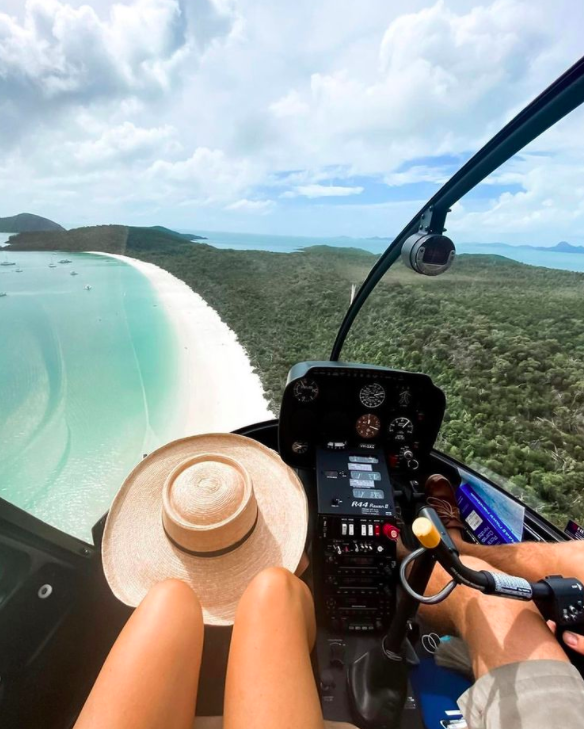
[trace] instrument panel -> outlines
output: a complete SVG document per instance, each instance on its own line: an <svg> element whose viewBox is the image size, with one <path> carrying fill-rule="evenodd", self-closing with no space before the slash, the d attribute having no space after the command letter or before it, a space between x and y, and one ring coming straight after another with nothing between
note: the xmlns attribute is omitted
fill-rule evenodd
<svg viewBox="0 0 584 729"><path fill-rule="evenodd" d="M441 425L445 408L445 396L426 375L367 365L333 362L304 362L294 366L290 371L281 407L279 429L279 447L281 456L289 465L299 468L314 468L317 447L335 450L358 448L362 451L382 447L391 469L416 471L433 446Z"/></svg>

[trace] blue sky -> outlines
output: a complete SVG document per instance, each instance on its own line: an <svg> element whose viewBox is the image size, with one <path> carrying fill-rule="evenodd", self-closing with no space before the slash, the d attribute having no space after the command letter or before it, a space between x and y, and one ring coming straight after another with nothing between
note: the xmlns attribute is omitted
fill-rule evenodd
<svg viewBox="0 0 584 729"><path fill-rule="evenodd" d="M581 55L584 6L569 0L501 0L479 3L457 0L390 2L383 0L250 0L3 0L0 12L0 216L27 210L50 217L68 226L102 223L161 224L179 228L319 236L389 236L397 231L438 187L507 121ZM578 109L455 206L447 225L456 240L551 244L563 239L584 244L583 112Z"/></svg>

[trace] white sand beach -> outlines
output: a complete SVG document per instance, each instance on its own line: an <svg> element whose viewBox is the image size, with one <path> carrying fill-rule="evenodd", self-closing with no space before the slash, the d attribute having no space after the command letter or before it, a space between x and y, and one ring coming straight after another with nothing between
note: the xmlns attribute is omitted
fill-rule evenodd
<svg viewBox="0 0 584 729"><path fill-rule="evenodd" d="M181 352L179 392L181 407L172 436L176 437L206 432L229 431L273 417L259 377L252 367L248 355L235 334L203 298L182 281L156 265L121 255L96 252L93 254L116 258L134 267L148 277L175 328Z"/></svg>

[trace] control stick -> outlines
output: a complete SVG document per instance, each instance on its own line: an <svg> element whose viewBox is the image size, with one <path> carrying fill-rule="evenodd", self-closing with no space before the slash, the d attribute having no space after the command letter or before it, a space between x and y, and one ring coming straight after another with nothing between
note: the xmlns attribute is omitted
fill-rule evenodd
<svg viewBox="0 0 584 729"><path fill-rule="evenodd" d="M424 506L411 527L422 546L403 560L400 571L401 581L404 591L399 598L395 614L386 635L378 645L355 661L349 668L349 696L357 723L365 729L398 729L407 694L407 672L406 651L408 628L420 604L436 604L447 598L459 583L487 594L508 598L535 602L545 620L555 620L559 640L565 630L577 631L584 629L584 586L578 579L550 576L538 582L530 582L522 578L504 574L472 570L461 561L458 550L434 509ZM436 560L453 579L440 592L429 596L424 594ZM571 660L580 671L584 672L584 657L571 651Z"/></svg>
<svg viewBox="0 0 584 729"><path fill-rule="evenodd" d="M523 578L484 570L478 571L469 568L461 561L459 553L434 509L424 506L411 527L423 546L403 560L400 572L402 585L411 598L427 604L437 603L446 598L459 583L487 594L514 599L534 602L545 620L554 620L559 641L565 631L579 632L584 631L584 586L579 579L552 575L537 582L531 582ZM406 575L407 567L420 558L425 558L428 553L433 554L435 558L453 579L438 595L428 596L422 594ZM571 660L580 671L584 671L584 657L568 648Z"/></svg>

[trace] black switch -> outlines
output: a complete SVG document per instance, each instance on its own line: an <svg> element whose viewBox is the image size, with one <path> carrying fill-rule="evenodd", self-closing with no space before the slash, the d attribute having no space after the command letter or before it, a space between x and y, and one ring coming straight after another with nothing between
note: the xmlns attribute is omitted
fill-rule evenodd
<svg viewBox="0 0 584 729"><path fill-rule="evenodd" d="M329 692L335 688L335 684L333 672L329 669L324 669L321 674L320 679L320 687L323 692Z"/></svg>
<svg viewBox="0 0 584 729"><path fill-rule="evenodd" d="M335 641L330 644L329 651L329 660L331 665L337 665L342 668L345 664L345 654L346 646L344 642L339 642Z"/></svg>

